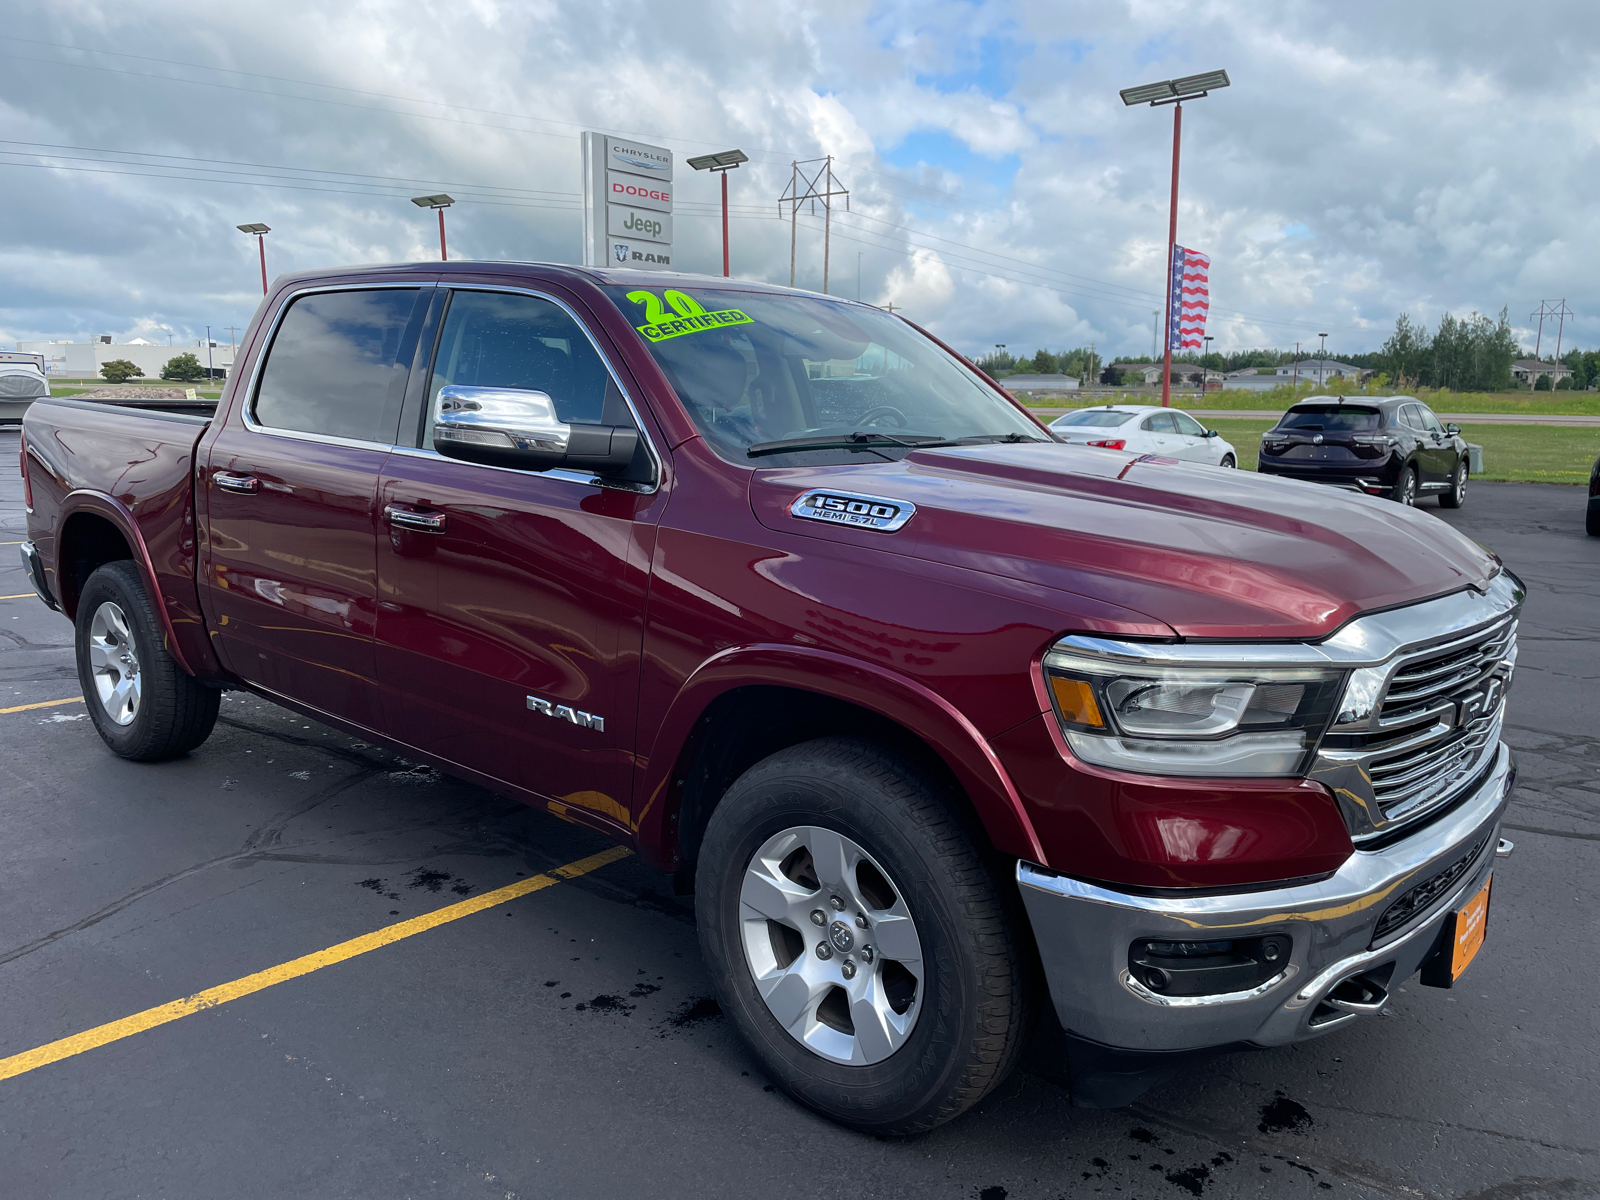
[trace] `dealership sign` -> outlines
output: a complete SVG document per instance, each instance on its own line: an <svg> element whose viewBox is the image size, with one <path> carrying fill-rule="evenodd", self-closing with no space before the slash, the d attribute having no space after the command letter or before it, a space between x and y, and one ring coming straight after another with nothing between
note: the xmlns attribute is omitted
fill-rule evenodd
<svg viewBox="0 0 1600 1200"><path fill-rule="evenodd" d="M595 132L582 134L584 193L584 264L594 266L623 266L648 269L672 269L673 218L672 213L674 159L671 150Z"/></svg>

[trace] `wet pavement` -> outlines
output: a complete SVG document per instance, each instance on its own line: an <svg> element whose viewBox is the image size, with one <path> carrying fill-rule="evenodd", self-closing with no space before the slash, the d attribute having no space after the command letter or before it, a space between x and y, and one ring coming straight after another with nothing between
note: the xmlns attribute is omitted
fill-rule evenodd
<svg viewBox="0 0 1600 1200"><path fill-rule="evenodd" d="M521 1197L946 1197L952 1200L1053 1200L1058 1197L1402 1197L1408 1200L1513 1200L1600 1196L1596 1007L1600 830L1600 602L1600 539L1584 538L1578 488L1476 483L1464 511L1440 515L1499 553L1530 585L1510 730L1523 773L1509 819L1518 850L1498 867L1487 946L1454 991L1404 986L1385 1015L1308 1045L1222 1058L1170 1080L1127 1111L1074 1110L1054 1085L1020 1072L965 1117L923 1138L891 1142L842 1130L796 1107L764 1080L716 1011L696 948L691 905L632 858L279 985L0 1082L0 1197ZM0 1060L605 850L600 836L407 762L250 696L233 693L212 739L185 760L155 766L123 763L101 747L79 703L0 715ZM0 600L0 710L77 695L68 622L29 598ZM0 432L0 543L24 536L14 433ZM0 597L28 591L12 545L0 547Z"/></svg>

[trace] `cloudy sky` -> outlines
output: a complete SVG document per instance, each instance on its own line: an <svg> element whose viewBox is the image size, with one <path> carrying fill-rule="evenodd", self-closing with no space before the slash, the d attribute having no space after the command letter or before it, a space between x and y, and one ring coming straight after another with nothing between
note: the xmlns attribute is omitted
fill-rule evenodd
<svg viewBox="0 0 1600 1200"><path fill-rule="evenodd" d="M1567 299L1566 344L1595 345L1600 116L1592 8L1582 0L1507 6L1476 0L1311 3L1277 0L748 1L666 5L629 0L370 0L239 5L12 0L0 40L0 162L6 187L0 227L0 342L106 334L181 342L246 324L260 295L254 244L235 225L267 222L270 272L437 257L436 227L408 196L446 190L462 200L448 215L454 256L575 262L580 254L579 131L596 128L665 145L684 156L739 145L753 160L732 176L734 273L787 283L790 230L776 208L793 160L832 154L851 207L833 220L830 290L900 307L968 352L1098 344L1103 353L1150 353L1165 247L1172 110L1123 107L1119 87L1225 67L1234 86L1185 107L1179 241L1211 255L1216 348L1313 344L1326 331L1330 353L1376 349L1403 310L1431 324L1445 311L1509 312L1532 346L1530 314L1544 299ZM720 268L715 181L679 165L676 260L688 270ZM800 217L798 285L822 287L822 217Z"/></svg>

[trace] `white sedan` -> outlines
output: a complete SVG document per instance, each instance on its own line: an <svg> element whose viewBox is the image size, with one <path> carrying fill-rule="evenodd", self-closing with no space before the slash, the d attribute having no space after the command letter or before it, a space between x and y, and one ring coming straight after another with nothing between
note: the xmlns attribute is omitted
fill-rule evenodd
<svg viewBox="0 0 1600 1200"><path fill-rule="evenodd" d="M1180 410L1151 406L1109 405L1069 412L1050 424L1049 429L1063 442L1142 454L1152 454L1228 468L1237 467L1237 454L1234 447L1214 431L1208 430L1188 414Z"/></svg>

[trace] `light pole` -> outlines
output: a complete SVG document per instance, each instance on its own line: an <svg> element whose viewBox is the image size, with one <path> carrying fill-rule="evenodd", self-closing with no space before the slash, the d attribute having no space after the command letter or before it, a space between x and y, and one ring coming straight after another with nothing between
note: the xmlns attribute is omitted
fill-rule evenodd
<svg viewBox="0 0 1600 1200"><path fill-rule="evenodd" d="M206 341L208 353L207 374L207 382L210 382L214 369L212 349L213 349L213 342L210 333L210 327L206 325Z"/></svg>
<svg viewBox="0 0 1600 1200"><path fill-rule="evenodd" d="M1210 369L1208 361L1210 352L1209 348L1210 342L1214 340L1213 336L1207 335L1203 337L1204 346L1202 357L1202 368L1201 383L1202 395L1206 392L1207 380L1206 374Z"/></svg>
<svg viewBox="0 0 1600 1200"><path fill-rule="evenodd" d="M264 248L264 236L270 231L270 227L261 223L249 223L236 226L240 231L257 237L260 257L263 296L267 295L268 285Z"/></svg>
<svg viewBox="0 0 1600 1200"><path fill-rule="evenodd" d="M1158 356L1159 335L1159 324L1160 310L1153 310L1152 315L1152 361Z"/></svg>
<svg viewBox="0 0 1600 1200"><path fill-rule="evenodd" d="M1119 94L1126 106L1148 103L1152 107L1173 104L1173 145L1168 252L1166 265L1167 333L1162 384L1162 407L1170 407L1170 382L1173 338L1175 330L1174 310L1180 297L1173 294L1171 275L1176 242L1182 101L1203 98L1215 89L1230 86L1230 81L1224 69L1173 80L1161 81L1120 90Z"/></svg>
<svg viewBox="0 0 1600 1200"><path fill-rule="evenodd" d="M437 210L438 216L441 261L447 261L444 210L456 202L446 193L412 198L412 203L419 207Z"/></svg>
<svg viewBox="0 0 1600 1200"><path fill-rule="evenodd" d="M1318 333L1321 340L1321 347L1319 354L1318 387L1320 391L1325 387L1326 358L1326 333Z"/></svg>
<svg viewBox="0 0 1600 1200"><path fill-rule="evenodd" d="M687 159L691 168L697 170L708 170L721 176L721 198L723 265L723 273L725 278L730 276L729 222L727 172L748 161L748 156L740 150L735 149Z"/></svg>

